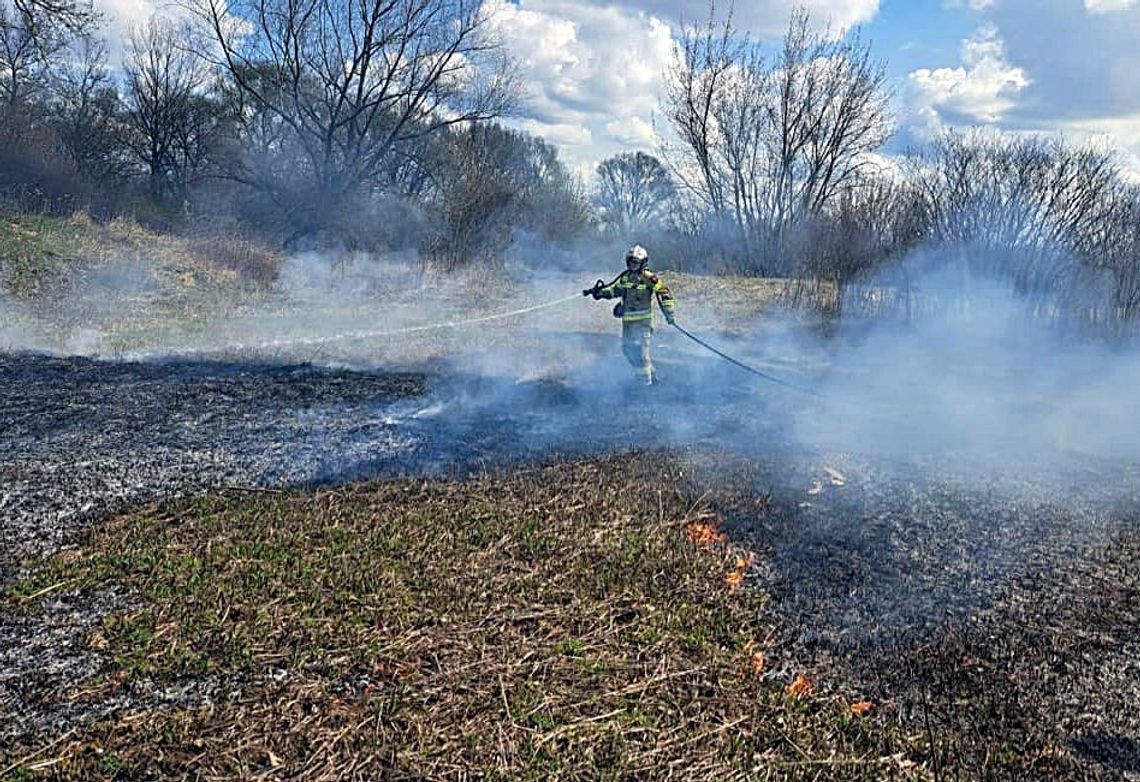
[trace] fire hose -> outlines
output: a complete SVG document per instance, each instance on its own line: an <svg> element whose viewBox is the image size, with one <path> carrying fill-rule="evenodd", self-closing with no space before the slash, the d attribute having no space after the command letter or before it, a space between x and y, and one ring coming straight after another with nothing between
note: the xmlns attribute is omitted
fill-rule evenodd
<svg viewBox="0 0 1140 782"><path fill-rule="evenodd" d="M251 344L243 343L232 343L219 347L203 347L186 349L180 352L184 354L193 354L213 352L219 350L242 350L252 348L274 348L319 345L328 343L409 334L419 332L461 327L467 325L501 319L529 313L563 304L576 299L578 295L572 295L555 300L515 310L465 319L440 322L394 329L344 332L332 335L309 337L284 338ZM129 354L130 359L146 358L146 354Z"/></svg>
<svg viewBox="0 0 1140 782"><path fill-rule="evenodd" d="M401 335L434 330L453 328L526 314L566 303L577 298L577 294L515 310L474 317L387 330L355 331L326 336L289 338L251 345L239 343L227 345L224 349L239 349L323 344L333 342ZM691 340L732 364L769 382L812 396L820 396L817 392L763 372L721 351L672 321L672 326ZM599 278L593 287L582 290L582 295L592 295L620 279L620 275L608 284ZM202 353L219 348L197 348L183 351L189 353Z"/></svg>
<svg viewBox="0 0 1140 782"><path fill-rule="evenodd" d="M671 320L670 324L688 338L728 362L750 373L770 382L811 396L820 397L819 393L811 389L778 378L753 367L721 351L695 335ZM583 296L592 296L596 299L599 291L615 283L621 275L608 284L598 278L595 285L582 291ZM615 316L620 315L619 311L615 308Z"/></svg>
<svg viewBox="0 0 1140 782"><path fill-rule="evenodd" d="M821 396L818 392L781 379L761 371L738 360L714 347L685 329L673 321L672 326L688 338L732 364L748 372L768 381L793 390L816 397Z"/></svg>

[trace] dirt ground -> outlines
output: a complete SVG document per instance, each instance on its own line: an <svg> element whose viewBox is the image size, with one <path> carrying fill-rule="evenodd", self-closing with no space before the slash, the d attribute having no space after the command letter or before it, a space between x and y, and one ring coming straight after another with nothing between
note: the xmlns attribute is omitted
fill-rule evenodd
<svg viewBox="0 0 1140 782"><path fill-rule="evenodd" d="M646 390L602 383L596 375L522 382L462 374L391 373L269 363L194 361L127 363L11 353L0 361L5 400L0 417L6 448L0 458L4 582L23 577L30 556L67 547L77 530L121 508L222 487L257 488L333 483L380 475L419 474L456 477L474 471L626 450L672 452L685 466L687 490L719 503L729 535L763 554L749 569L748 585L771 593L770 617L783 630L768 642L771 670L811 670L824 690L871 697L895 710L899 723L932 733L948 766L982 768L993 759L969 759L977 746L1049 746L1069 760L1072 772L1088 779L1135 779L1140 772L1140 536L1134 465L1074 462L1063 475L979 470L951 454L898 457L812 451L790 441L780 420L796 403L745 384L704 401L700 373L686 374L676 367L667 386ZM45 687L73 686L100 668L79 640L100 618L129 604L133 597L115 592L73 594L64 586L40 597L43 611L0 619L0 703L5 708L4 738L62 729L124 707L120 700L73 709L45 708L35 694ZM225 683L205 679L189 689L132 694L145 703L184 703L207 697ZM722 432L747 430L748 438L725 447ZM609 366L604 345L594 368Z"/></svg>
<svg viewBox="0 0 1140 782"><path fill-rule="evenodd" d="M143 341L97 339L87 358L13 350L0 355L0 582L8 588L31 574L38 556L71 548L79 531L130 507L217 490L248 491L340 484L360 478L419 474L452 481L473 473L627 452L634 460L664 454L680 463L684 491L718 505L729 537L759 553L746 574L746 587L770 593L765 618L781 629L765 642L772 676L810 670L821 691L875 699L904 730L930 737L932 779L1000 776L1006 757L1035 747L1051 779L1060 767L1069 778L1140 780L1140 475L1136 464L1074 456L1025 459L1009 469L980 464L968 453L829 452L792 435L795 418L819 414L811 400L738 372L666 331L657 338L660 387L637 388L617 348L616 325L598 304L545 310L525 322L450 329L426 339L365 333L382 310L387 318L375 332L423 324L415 301L361 302L331 318L317 309L233 312L214 326L199 324L193 338L207 348L170 350L171 332ZM137 596L115 589L79 593L54 583L33 597L39 610L0 616L0 743L55 734L131 705L191 704L215 697L228 683L207 677L180 688L154 687L79 706L52 704L44 690L76 686L97 673L103 662L80 641L101 619L130 605ZM719 320L692 308L689 324L758 366L808 385L826 370L826 350L794 354L795 341L741 313ZM682 303L723 299L723 291L681 279ZM493 295L489 310L524 306L553 298L537 292L531 300ZM358 333L320 343L288 341L312 333L318 321L327 334ZM430 319L450 317L441 305Z"/></svg>

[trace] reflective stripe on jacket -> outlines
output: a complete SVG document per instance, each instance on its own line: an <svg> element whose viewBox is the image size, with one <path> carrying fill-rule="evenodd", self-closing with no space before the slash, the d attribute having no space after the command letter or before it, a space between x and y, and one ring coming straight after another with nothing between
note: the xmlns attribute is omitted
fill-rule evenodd
<svg viewBox="0 0 1140 782"><path fill-rule="evenodd" d="M675 304L673 295L657 275L648 270L636 271L626 271L621 274L613 284L602 289L598 295L602 298L622 298L622 322L652 320L652 300L655 295L659 305L664 312L672 314Z"/></svg>

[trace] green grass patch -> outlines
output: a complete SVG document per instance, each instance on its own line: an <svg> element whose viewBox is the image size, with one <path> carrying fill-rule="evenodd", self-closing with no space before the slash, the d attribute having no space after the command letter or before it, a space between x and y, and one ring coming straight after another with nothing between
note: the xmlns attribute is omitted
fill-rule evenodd
<svg viewBox="0 0 1140 782"><path fill-rule="evenodd" d="M43 295L54 287L64 276L68 262L74 255L76 248L74 228L67 220L46 215L7 213L0 213L0 289L12 296L31 299Z"/></svg>
<svg viewBox="0 0 1140 782"><path fill-rule="evenodd" d="M224 494L117 518L92 533L79 553L58 558L8 596L15 603L53 583L132 585L142 597L142 607L107 620L89 642L112 660L103 678L123 690L205 675L227 682L222 703L120 715L104 723L80 726L48 753L56 760L35 774L55 778L344 778L448 778L466 775L505 779L646 778L870 779L922 777L920 767L905 760L911 745L875 714L853 720L840 699L790 697L780 677L765 678L751 668L751 640L771 634L758 620L766 596L756 589L728 589L723 579L741 552L727 542L702 551L692 543L686 526L716 512L681 491L680 468L666 458L612 456L451 482L408 479L286 494ZM0 767L26 772L19 758L35 744L0 752Z"/></svg>

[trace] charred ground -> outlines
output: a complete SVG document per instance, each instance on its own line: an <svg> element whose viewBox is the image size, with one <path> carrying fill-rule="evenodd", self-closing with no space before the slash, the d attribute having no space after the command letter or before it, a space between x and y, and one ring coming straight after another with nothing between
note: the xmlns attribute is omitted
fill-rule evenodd
<svg viewBox="0 0 1140 782"><path fill-rule="evenodd" d="M505 544L544 519L576 519L532 552L561 551L554 561L579 562L569 541L605 540L607 528L631 524L638 540L660 528L672 566L655 570L622 546L596 561L632 568L621 589L704 574L704 585L681 602L707 607L707 623L684 653L638 634L646 628L617 609L586 620L565 608L591 604L568 586L550 616L563 636L541 623L508 639L523 660L528 643L561 660L577 626L590 649L607 645L594 620L631 630L624 640L701 671L673 688L654 686L652 703L701 712L691 720L606 725L644 737L612 758L615 774L653 773L670 760L693 760L688 776L770 766L788 778L880 776L1129 779L1140 773L1140 641L1140 540L1134 467L1078 457L1041 468L980 469L967 458L820 453L792 444L781 424L788 405L746 386L707 401L696 373L646 395L594 394L564 379L495 380L452 372L366 372L238 361L111 362L15 354L3 358L3 528L8 611L0 627L0 702L7 713L2 740L8 774L37 761L62 759L43 773L140 776L205 773L300 775L320 740L346 729L351 715L326 713L312 724L330 732L305 736L305 719L259 733L257 758L243 752L237 726L282 707L282 698L337 697L360 658L311 669L193 647L203 665L175 672L147 635L142 663L132 655L131 617L158 615L176 624L175 639L194 636L194 624L172 609L181 587L155 592L169 556L203 556L201 546L273 503L300 503L303 513L282 516L302 538L329 527L333 505L413 518L441 540L470 523L472 503L501 507L506 525L476 547L479 556L501 549L507 574L521 554ZM550 716L518 728L514 707L478 728L511 734L496 756L428 740L406 755L410 730L481 702L407 705L375 745L353 741L323 756L319 769L334 776L364 746L388 746L356 771L445 776L463 766L564 774L590 761L604 737L544 745L546 732L565 738L605 713L569 709L577 683L505 659L503 670L569 695L546 704ZM740 591L719 582L735 554L705 562L680 531L695 512L719 520L730 545L754 552ZM784 741L764 727L771 715L801 713L783 689L802 673L814 681L815 700ZM473 597L466 627L534 610ZM876 705L853 737L842 738L835 706L867 700ZM629 678L607 682L614 692L658 681L647 658L609 650L637 662ZM758 682L735 676L749 640L766 655ZM696 757L687 741L722 734L731 723L739 741ZM719 433L748 421L754 436L750 448L725 448ZM129 752L116 734L163 748L166 766ZM173 744L130 728L142 717L170 727ZM202 517L189 497L230 486ZM420 660L424 649L390 647L387 664ZM445 612L432 602L425 615L437 642ZM456 582L471 551L453 544ZM127 565L109 555L126 551L153 555ZM349 479L379 476L384 482L340 490ZM445 556L438 548L414 549L426 564ZM215 518L200 534L179 519ZM682 409L690 423L681 438L671 421ZM500 683L471 683L492 702ZM116 763L100 765L98 745L116 753ZM111 524L114 512L158 503ZM623 434L630 425L644 433L635 448ZM31 557L67 548L47 563ZM624 426L606 425L619 410Z"/></svg>

